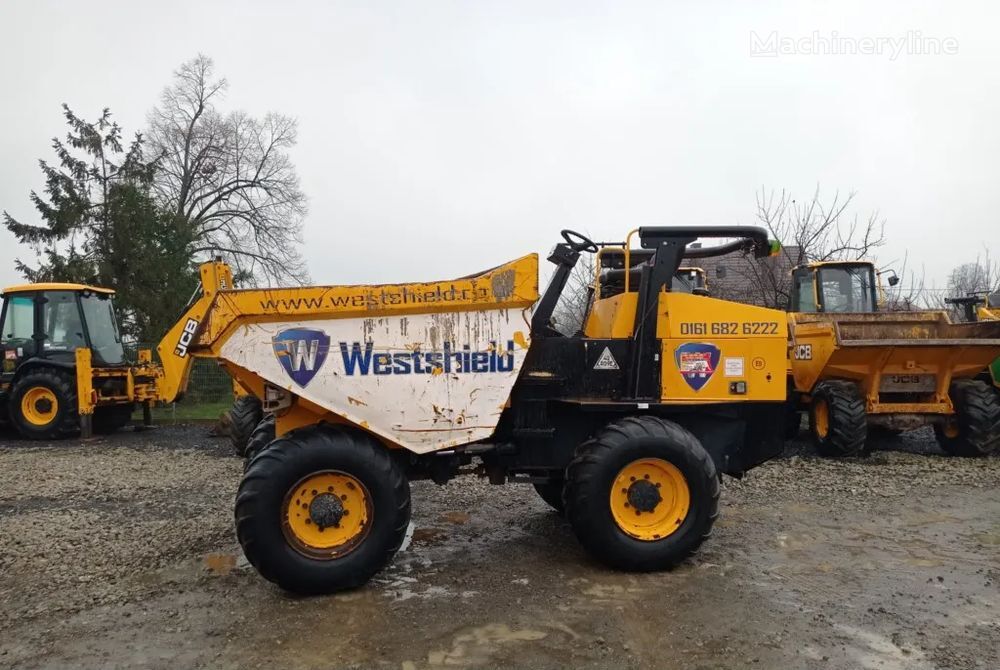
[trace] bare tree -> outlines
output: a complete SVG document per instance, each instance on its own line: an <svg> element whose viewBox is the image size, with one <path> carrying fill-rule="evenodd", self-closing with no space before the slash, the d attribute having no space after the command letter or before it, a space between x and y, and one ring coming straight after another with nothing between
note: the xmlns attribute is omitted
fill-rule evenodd
<svg viewBox="0 0 1000 670"><path fill-rule="evenodd" d="M864 218L849 215L847 211L855 196L853 192L844 197L838 192L824 203L819 185L808 201L798 201L783 189L780 194L763 189L757 194L756 221L783 245L779 256L765 259L747 259L743 262L727 264L728 281L716 283L721 297L773 307L785 306L790 297L790 272L793 267L810 262L841 260L871 259L875 250L885 244L884 220L876 210Z"/></svg>
<svg viewBox="0 0 1000 670"><path fill-rule="evenodd" d="M592 298L591 291L594 284L596 268L596 254L583 253L572 271L553 313L554 326L563 334L572 335L581 330Z"/></svg>
<svg viewBox="0 0 1000 670"><path fill-rule="evenodd" d="M158 157L155 190L162 204L191 224L196 237L191 251L197 256L225 255L233 264L243 281L306 281L307 275L300 253L302 221L306 212L306 200L288 152L296 143L296 121L274 112L257 119L240 110L222 114L216 107L228 87L226 79L215 77L213 60L201 54L176 70L173 83L162 92L160 104L149 113L147 142Z"/></svg>

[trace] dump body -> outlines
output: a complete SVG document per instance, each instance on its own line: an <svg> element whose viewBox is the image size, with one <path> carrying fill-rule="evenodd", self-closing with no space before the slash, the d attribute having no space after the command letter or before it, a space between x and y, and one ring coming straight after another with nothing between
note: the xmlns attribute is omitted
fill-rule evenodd
<svg viewBox="0 0 1000 670"><path fill-rule="evenodd" d="M858 382L865 396L868 413L923 413L950 414L954 410L948 394L951 381L978 376L1000 355L1000 322L952 323L945 311L916 312L832 313L795 313L789 315L791 335L791 370L796 390L808 394L821 379L844 379Z"/></svg>
<svg viewBox="0 0 1000 670"><path fill-rule="evenodd" d="M196 333L184 354L218 358L244 386L257 390L265 400L296 396L308 412L279 415L279 435L300 422L352 423L381 437L387 444L421 454L488 438L494 431L522 365L528 345L527 309L538 299L537 256L533 254L475 276L427 283L248 290L221 289L190 317Z"/></svg>

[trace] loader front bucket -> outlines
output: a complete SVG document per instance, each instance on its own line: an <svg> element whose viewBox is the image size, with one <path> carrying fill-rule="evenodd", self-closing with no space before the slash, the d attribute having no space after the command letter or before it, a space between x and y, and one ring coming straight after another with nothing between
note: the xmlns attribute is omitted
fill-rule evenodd
<svg viewBox="0 0 1000 670"><path fill-rule="evenodd" d="M948 394L952 380L975 377L983 374L1000 355L1000 322L952 323L944 311L889 313L816 313L791 315L792 336L791 367L796 389L808 393L822 380L843 379L857 382L865 395L868 413L915 413L950 414L953 410Z"/></svg>

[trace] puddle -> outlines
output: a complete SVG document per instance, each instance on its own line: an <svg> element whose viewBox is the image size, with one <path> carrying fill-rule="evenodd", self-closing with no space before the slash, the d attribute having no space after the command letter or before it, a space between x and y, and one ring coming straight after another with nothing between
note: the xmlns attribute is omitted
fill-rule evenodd
<svg viewBox="0 0 1000 670"><path fill-rule="evenodd" d="M445 650L435 650L428 653L428 664L433 667L452 666L484 665L489 663L493 655L501 645L542 640L549 634L541 630L522 629L516 630L503 623L494 623L470 629L453 637L451 649Z"/></svg>

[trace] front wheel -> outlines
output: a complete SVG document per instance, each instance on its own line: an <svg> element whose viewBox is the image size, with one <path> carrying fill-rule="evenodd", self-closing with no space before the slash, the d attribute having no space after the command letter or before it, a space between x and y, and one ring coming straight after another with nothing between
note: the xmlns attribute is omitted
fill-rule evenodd
<svg viewBox="0 0 1000 670"><path fill-rule="evenodd" d="M609 424L592 439L580 446L567 471L566 514L579 541L597 559L615 568L632 571L649 571L670 568L694 553L708 536L718 515L720 483L714 462L695 436L676 423L655 417L643 416L623 419Z"/></svg>
<svg viewBox="0 0 1000 670"><path fill-rule="evenodd" d="M856 384L841 379L819 382L813 392L809 408L810 430L820 455L832 457L844 457L861 455L865 448L867 433L867 415L864 401Z"/></svg>
<svg viewBox="0 0 1000 670"><path fill-rule="evenodd" d="M957 456L972 457L986 456L1000 449L1000 396L984 382L976 380L960 380L953 383L950 390L950 396L956 413L944 423L935 425L935 433L939 444L946 453Z"/></svg>
<svg viewBox="0 0 1000 670"><path fill-rule="evenodd" d="M289 591L304 594L322 594L361 586L390 561L402 542L410 519L410 487L402 470L383 446L364 433L326 426L299 429L270 443L250 464L239 487L235 509L237 537L248 560L264 578Z"/></svg>

